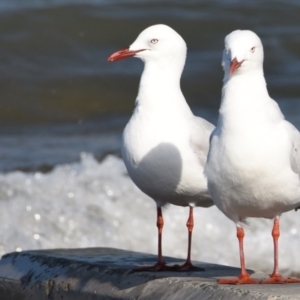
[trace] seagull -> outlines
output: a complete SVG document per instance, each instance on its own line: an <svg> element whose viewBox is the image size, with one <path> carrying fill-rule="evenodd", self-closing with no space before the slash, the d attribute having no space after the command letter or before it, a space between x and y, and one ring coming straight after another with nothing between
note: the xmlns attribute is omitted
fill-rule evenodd
<svg viewBox="0 0 300 300"><path fill-rule="evenodd" d="M233 284L266 283L289 283L300 282L300 279L286 278L279 273L278 260L279 218L282 213L300 207L300 133L292 124L286 121L277 103L269 96L263 70L263 46L261 40L254 32L247 30L236 30L226 36L222 62L224 73L221 104L218 123L210 138L210 148L205 171L208 181L208 190L218 208L231 220L236 224L240 253L241 273L238 278L230 279L221 279L218 283ZM274 219L272 234L274 243L274 269L269 278L261 282L250 277L245 268L243 245L244 231L243 227L248 217Z"/></svg>
<svg viewBox="0 0 300 300"><path fill-rule="evenodd" d="M122 156L129 175L138 188L154 200L157 208L158 246L158 259L156 265L143 267L137 270L146 271L161 271L170 270L187 271L194 270L203 271L204 269L193 266L191 262L191 250L192 232L194 224L193 211L194 206L208 207L212 206L213 202L207 191L207 181L203 173L209 147L209 138L214 126L207 121L193 114L182 93L180 86L180 80L185 62L187 49L185 41L178 33L168 26L160 24L151 26L142 31L130 47L122 49L114 53L108 58L109 62L115 61L130 57L136 57L144 61L144 69L141 78L134 111L123 133L122 144ZM188 235L188 253L186 261L182 266L169 267L164 261L162 255L162 231L164 223L162 212L162 207L167 204L189 207L189 216L187 221Z"/></svg>

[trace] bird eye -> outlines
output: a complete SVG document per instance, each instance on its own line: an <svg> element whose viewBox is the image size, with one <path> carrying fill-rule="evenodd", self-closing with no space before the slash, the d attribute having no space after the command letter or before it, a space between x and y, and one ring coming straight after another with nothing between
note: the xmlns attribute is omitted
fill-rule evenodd
<svg viewBox="0 0 300 300"><path fill-rule="evenodd" d="M152 38L151 43L154 44L158 43L158 39L153 39Z"/></svg>
<svg viewBox="0 0 300 300"><path fill-rule="evenodd" d="M255 51L255 47L252 47L251 50L252 53L256 52Z"/></svg>

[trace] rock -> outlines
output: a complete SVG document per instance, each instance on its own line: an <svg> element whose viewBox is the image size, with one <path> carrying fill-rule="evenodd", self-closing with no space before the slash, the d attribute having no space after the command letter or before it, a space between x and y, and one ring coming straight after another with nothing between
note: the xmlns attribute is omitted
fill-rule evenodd
<svg viewBox="0 0 300 300"><path fill-rule="evenodd" d="M133 267L146 264L154 264L156 260L156 255L142 253L109 248L90 248L86 249L61 249L17 252L4 255L0 261L0 300L52 299L77 300L103 299L107 300L114 299L137 299L141 300L164 299L180 300L201 299L287 299L300 299L300 284L272 285L220 285L216 283L218 278L239 275L239 268L199 262L193 262L198 266L205 268L205 272L132 272ZM168 264L180 264L184 260L168 257L164 257ZM266 274L253 273L253 278L267 278Z"/></svg>

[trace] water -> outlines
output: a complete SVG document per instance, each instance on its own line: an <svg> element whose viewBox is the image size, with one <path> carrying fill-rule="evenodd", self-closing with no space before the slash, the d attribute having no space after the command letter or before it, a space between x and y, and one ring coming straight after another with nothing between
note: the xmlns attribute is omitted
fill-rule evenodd
<svg viewBox="0 0 300 300"><path fill-rule="evenodd" d="M0 218L0 254L17 250L74 247L108 246L155 253L157 247L154 202L138 190L129 179L120 157L120 141L121 133L132 111L143 63L134 58L114 63L107 63L107 58L112 52L132 43L140 31L150 25L161 23L169 24L184 37L188 46L188 57L182 80L182 90L195 113L216 124L222 82L221 55L225 35L237 28L254 30L261 36L265 49L265 72L271 96L276 99L288 119L300 129L299 106L300 54L300 25L298 1L183 1L150 1L67 0L63 1L29 0L1 0L0 5ZM196 208L195 213L196 223L193 246L193 259L238 266L238 251L234 225L215 208L205 209ZM272 268L271 222L267 220L251 220L251 224L246 230L245 250L248 267L270 272ZM164 209L165 223L163 246L165 255L185 257L187 242L186 222L188 211L183 208L170 206ZM299 273L300 261L298 252L300 241L299 213L289 212L282 216L282 233L280 241L280 264L283 269Z"/></svg>
<svg viewBox="0 0 300 300"><path fill-rule="evenodd" d="M53 248L93 247L104 246L156 253L157 245L156 212L155 203L136 188L128 176L121 159L111 155L107 156L100 164L91 154L82 153L80 162L56 166L52 171L45 174L39 172L27 173L16 171L0 175L0 206L1 216L0 229L1 235L0 250L1 254L16 250ZM192 257L197 260L238 266L238 249L234 225L216 207L207 209L195 208L195 224ZM248 268L271 272L273 260L272 256L271 221L254 219L250 221L251 226L246 228L245 250ZM187 230L185 225L188 215L188 208L169 206L163 210L165 221L163 236L163 254L185 258L187 247ZM281 219L280 260L281 269L291 272L298 272L300 267L299 252L300 242L299 233L300 219L298 213L290 212L283 215Z"/></svg>

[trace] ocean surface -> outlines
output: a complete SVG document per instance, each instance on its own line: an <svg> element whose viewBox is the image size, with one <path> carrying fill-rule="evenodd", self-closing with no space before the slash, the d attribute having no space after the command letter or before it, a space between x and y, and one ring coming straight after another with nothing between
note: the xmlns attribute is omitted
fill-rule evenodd
<svg viewBox="0 0 300 300"><path fill-rule="evenodd" d="M93 0L0 0L0 237L0 254L31 249L82 247L112 247L156 253L157 240L155 203L136 188L128 176L120 156L120 142L122 131L132 112L143 65L137 58L108 64L107 59L112 52L131 44L142 30L153 24L164 23L174 28L187 41L188 55L182 79L182 89L194 112L216 124L222 84L221 54L225 35L236 29L252 29L261 37L265 50L265 74L270 95L277 100L287 119L300 130L300 1L247 1L221 0L217 1ZM209 209L195 208L195 231L193 239L193 259L230 265L239 266L238 248L234 225L214 207ZM273 263L272 222L268 220L251 219L246 231L245 246L247 267L271 273ZM280 266L287 273L300 274L300 213L292 211L281 217ZM188 216L188 208L170 206L164 209L165 223L162 252L166 255L185 258L187 247L187 232L185 224Z"/></svg>

